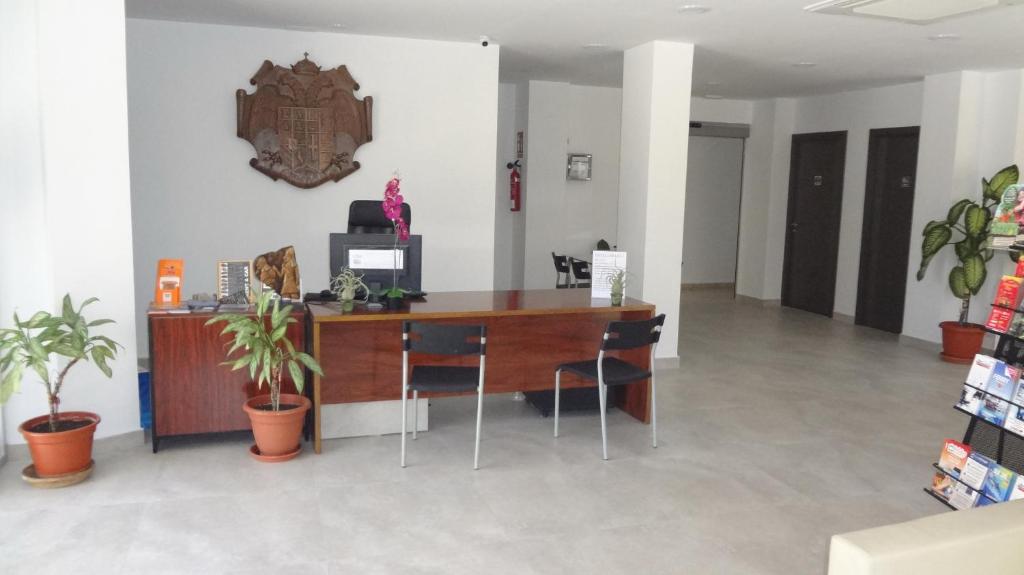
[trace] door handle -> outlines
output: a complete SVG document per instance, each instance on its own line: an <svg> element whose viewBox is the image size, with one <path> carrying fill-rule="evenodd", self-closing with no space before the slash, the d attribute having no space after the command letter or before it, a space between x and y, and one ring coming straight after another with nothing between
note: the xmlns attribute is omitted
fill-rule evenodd
<svg viewBox="0 0 1024 575"><path fill-rule="evenodd" d="M799 224L796 222L794 222L790 224L790 231L795 233L796 232L797 232L799 228Z"/></svg>

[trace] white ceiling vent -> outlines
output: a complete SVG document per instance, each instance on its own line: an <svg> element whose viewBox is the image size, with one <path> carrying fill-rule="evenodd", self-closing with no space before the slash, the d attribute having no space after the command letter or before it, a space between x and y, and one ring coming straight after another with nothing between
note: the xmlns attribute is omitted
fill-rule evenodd
<svg viewBox="0 0 1024 575"><path fill-rule="evenodd" d="M959 16L969 13L1007 5L1020 4L1022 0L826 0L814 3L805 7L806 11L890 19L917 24L926 24Z"/></svg>

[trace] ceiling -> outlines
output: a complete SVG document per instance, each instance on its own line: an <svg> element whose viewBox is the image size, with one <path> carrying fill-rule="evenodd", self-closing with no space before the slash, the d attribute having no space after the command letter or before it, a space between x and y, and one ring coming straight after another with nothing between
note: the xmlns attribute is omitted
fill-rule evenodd
<svg viewBox="0 0 1024 575"><path fill-rule="evenodd" d="M711 95L747 99L827 93L918 80L928 74L967 69L1024 68L1024 5L1004 6L927 25L918 25L886 20L804 12L803 7L813 0L494 0L175 0L125 0L128 17L471 42L484 35L501 50L500 77L504 83L530 79L566 81L578 84L620 86L623 50L656 39L685 41L696 44L693 90L695 96ZM682 13L679 7L697 3L711 9L704 13ZM956 34L959 39L929 40L929 35Z"/></svg>

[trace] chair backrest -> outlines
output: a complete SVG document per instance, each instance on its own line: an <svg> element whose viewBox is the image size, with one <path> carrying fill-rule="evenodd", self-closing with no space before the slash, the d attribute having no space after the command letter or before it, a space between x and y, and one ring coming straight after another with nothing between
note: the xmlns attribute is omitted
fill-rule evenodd
<svg viewBox="0 0 1024 575"><path fill-rule="evenodd" d="M384 215L381 200L355 200L350 203L347 233L392 233L394 229L392 222ZM411 230L411 208L407 203L403 203L401 210L402 217Z"/></svg>
<svg viewBox="0 0 1024 575"><path fill-rule="evenodd" d="M403 350L412 352L441 355L469 355L476 354L485 355L486 343L486 325L457 325L404 321L403 326Z"/></svg>
<svg viewBox="0 0 1024 575"><path fill-rule="evenodd" d="M563 255L556 255L555 252L552 252L552 256L554 263L555 268L557 273L570 273L570 269L567 256Z"/></svg>
<svg viewBox="0 0 1024 575"><path fill-rule="evenodd" d="M569 259L571 266L573 275L576 279L591 280L590 264L586 261L571 258Z"/></svg>
<svg viewBox="0 0 1024 575"><path fill-rule="evenodd" d="M661 314L648 320L628 321L614 321L608 323L601 346L601 350L615 350L632 349L644 346L655 344L660 340L661 330L665 320L665 314Z"/></svg>

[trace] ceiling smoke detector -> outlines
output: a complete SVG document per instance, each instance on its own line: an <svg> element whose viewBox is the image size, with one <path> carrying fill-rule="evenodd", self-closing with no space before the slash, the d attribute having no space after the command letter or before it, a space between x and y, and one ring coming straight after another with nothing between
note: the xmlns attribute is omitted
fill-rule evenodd
<svg viewBox="0 0 1024 575"><path fill-rule="evenodd" d="M890 19L915 24L927 24L975 12L1009 5L1020 4L1020 0L826 0L807 5L804 10L811 12Z"/></svg>

